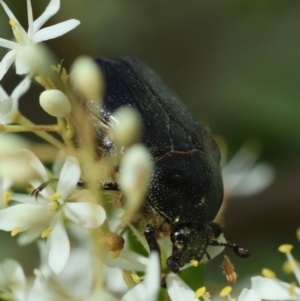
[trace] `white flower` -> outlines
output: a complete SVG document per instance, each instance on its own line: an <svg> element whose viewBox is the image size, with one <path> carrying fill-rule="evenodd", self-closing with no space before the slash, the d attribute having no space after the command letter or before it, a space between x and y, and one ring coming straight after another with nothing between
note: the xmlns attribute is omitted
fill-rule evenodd
<svg viewBox="0 0 300 301"><path fill-rule="evenodd" d="M8 95L1 85L0 86L0 123L3 124L9 124L15 122L15 120L18 114L18 102L20 97L27 92L30 86L31 80L27 77L25 77L16 87L13 91L10 96Z"/></svg>
<svg viewBox="0 0 300 301"><path fill-rule="evenodd" d="M2 292L8 294L12 299L10 300L25 300L26 292L26 278L23 270L19 263L13 260L8 259L1 263L0 268L0 299Z"/></svg>
<svg viewBox="0 0 300 301"><path fill-rule="evenodd" d="M251 277L252 288L257 295L262 299L267 300L300 300L300 288L288 283L283 282L275 278L274 279L262 277L261 276Z"/></svg>
<svg viewBox="0 0 300 301"><path fill-rule="evenodd" d="M244 288L246 289L243 289L237 300L238 301L261 301L261 298L257 295L253 289L249 289L251 290Z"/></svg>
<svg viewBox="0 0 300 301"><path fill-rule="evenodd" d="M27 0L28 20L28 32L25 31L12 12L4 2L0 0L0 3L4 9L10 20L10 24L17 42L13 42L5 39L0 38L0 46L11 49L3 58L0 64L0 81L13 62L15 61L17 74L26 74L30 72L30 66L26 63L22 57L22 51L29 52L34 52L34 46L41 42L58 37L70 31L80 24L79 20L72 19L41 29L42 26L55 14L56 14L60 7L60 0L51 0L48 6L39 18L33 21L33 17L31 1Z"/></svg>
<svg viewBox="0 0 300 301"><path fill-rule="evenodd" d="M291 253L293 246L288 244L284 244L279 247L278 250L287 255L288 263L295 276L297 280L298 284L294 283L289 284L281 281L277 279L275 273L267 269L263 269L263 274L268 277L255 276L251 278L252 288L255 292L261 299L268 300L300 300L300 286L299 288L300 280L300 271L299 267Z"/></svg>
<svg viewBox="0 0 300 301"><path fill-rule="evenodd" d="M130 301L134 300L137 301L141 301L145 300L145 295L147 300L148 301L153 301L157 300L157 296L160 286L160 266L158 253L154 252L150 254L149 261L146 268L146 273L143 282L139 283L128 292L124 295L121 301Z"/></svg>
<svg viewBox="0 0 300 301"><path fill-rule="evenodd" d="M35 240L40 236L47 239L48 263L51 269L57 274L63 269L67 262L70 254L70 245L67 233L64 224L64 217L83 227L92 228L97 228L103 223L106 217L104 209L99 205L86 202L68 202L67 199L76 187L80 176L80 168L77 160L73 157L68 157L61 171L58 182L56 194L49 184L41 192L36 202L33 197L18 195L13 196L12 199L16 200L19 204L0 210L0 229L7 231L11 231L13 236L21 232L19 239L19 244L26 244ZM48 180L47 174L42 164L35 155L27 151L31 156L30 164L37 170L41 177L43 182ZM30 180L31 184L35 187L40 185L42 181L36 180Z"/></svg>
<svg viewBox="0 0 300 301"><path fill-rule="evenodd" d="M259 156L259 151L256 144L251 141L246 141L244 145L241 147L230 161L226 163L222 170L224 184L225 190L229 192L230 196L247 196L256 194L262 191L268 187L273 181L275 177L275 173L274 168L270 165L263 162L257 163Z"/></svg>
<svg viewBox="0 0 300 301"><path fill-rule="evenodd" d="M167 289L169 295L172 301L183 301L181 300L188 301L198 301L199 299L195 297L195 292L176 274L170 273L172 274L167 275L166 279Z"/></svg>

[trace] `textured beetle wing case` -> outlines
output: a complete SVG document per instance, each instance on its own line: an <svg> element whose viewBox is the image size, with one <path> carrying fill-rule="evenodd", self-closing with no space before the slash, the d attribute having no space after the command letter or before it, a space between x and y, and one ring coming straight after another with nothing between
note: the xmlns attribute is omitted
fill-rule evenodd
<svg viewBox="0 0 300 301"><path fill-rule="evenodd" d="M175 94L167 87L159 76L149 67L138 59L130 58L122 59L96 59L103 72L106 80L106 93L103 110L108 118L118 107L126 105L136 108L141 116L143 129L141 142L149 148L152 155L157 158L165 154L169 151L188 151L194 148L202 150L219 162L220 158L220 154L217 145L204 128L198 124ZM107 118L106 122L110 122Z"/></svg>
<svg viewBox="0 0 300 301"><path fill-rule="evenodd" d="M121 59L100 59L96 60L103 72L106 83L106 90L101 115L96 117L101 118L104 123L109 124L115 110L122 106L129 106L135 108L141 116L142 132L139 142L146 146L155 160L155 166L151 181L147 200L153 209L169 224L188 223L201 223L213 220L221 204L223 196L223 187L219 163L220 159L220 153L217 145L210 135L201 125L196 122L183 104L173 92L166 86L158 75L145 64L135 58L125 58Z"/></svg>

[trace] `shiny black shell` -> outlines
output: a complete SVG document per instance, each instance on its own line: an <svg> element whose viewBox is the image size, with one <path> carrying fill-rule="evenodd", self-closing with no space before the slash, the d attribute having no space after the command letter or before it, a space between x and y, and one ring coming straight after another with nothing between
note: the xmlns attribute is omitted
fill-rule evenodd
<svg viewBox="0 0 300 301"><path fill-rule="evenodd" d="M103 122L109 124L115 110L122 106L130 106L136 109L141 116L142 132L139 142L148 148L155 161L154 171L150 183L147 201L154 211L169 225L176 225L184 223L202 224L213 220L219 210L223 197L223 186L220 168L220 153L217 145L206 129L196 122L183 104L173 92L166 86L158 75L145 64L134 58L96 59L104 75L106 83L106 91L101 112Z"/></svg>

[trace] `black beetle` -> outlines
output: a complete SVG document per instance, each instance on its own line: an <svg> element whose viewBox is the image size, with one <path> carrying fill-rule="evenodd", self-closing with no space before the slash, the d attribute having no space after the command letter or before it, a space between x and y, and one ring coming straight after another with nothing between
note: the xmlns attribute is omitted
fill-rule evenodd
<svg viewBox="0 0 300 301"><path fill-rule="evenodd" d="M167 259L167 264L173 272L179 272L179 268L193 260L200 261L204 254L208 255L206 251L208 245L229 246L241 257L246 257L250 255L249 251L235 244L225 243L220 243L214 239L221 233L220 227L212 222L219 210L223 199L223 185L220 167L220 152L216 143L206 129L196 122L186 108L155 72L139 60L131 58L121 59L95 59L104 74L106 82L106 91L102 107L90 109L90 113L109 126L110 122L115 110L122 106L131 106L139 112L142 120L142 132L139 142L148 148L155 161L154 171L152 176L146 201L141 210L140 214L142 218L132 222L143 223L145 237L151 250L159 250L156 239L169 234L173 245L172 255ZM99 145L108 152L113 148L113 142L108 137L104 137L103 130L95 123L99 138ZM118 185L114 183L106 183L103 189L112 190L118 190Z"/></svg>

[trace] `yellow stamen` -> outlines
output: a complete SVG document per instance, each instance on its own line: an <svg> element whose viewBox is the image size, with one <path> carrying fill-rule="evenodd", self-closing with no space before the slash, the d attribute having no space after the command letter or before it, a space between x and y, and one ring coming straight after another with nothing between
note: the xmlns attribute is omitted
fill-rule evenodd
<svg viewBox="0 0 300 301"><path fill-rule="evenodd" d="M15 27L17 23L15 19L11 19L10 18L9 23L11 27Z"/></svg>
<svg viewBox="0 0 300 301"><path fill-rule="evenodd" d="M199 263L199 261L192 259L191 261L190 259L190 264L195 267L197 267Z"/></svg>
<svg viewBox="0 0 300 301"><path fill-rule="evenodd" d="M285 261L282 268L284 273L289 274L293 273L295 269L295 266L296 265L298 268L299 266L299 262L295 260L294 261L295 264L294 264L293 265L290 261L286 260L288 261Z"/></svg>
<svg viewBox="0 0 300 301"><path fill-rule="evenodd" d="M51 195L49 199L52 201L56 201L60 199L61 197L61 195L60 194L56 192L56 194L55 192L52 196Z"/></svg>
<svg viewBox="0 0 300 301"><path fill-rule="evenodd" d="M236 301L238 299L234 298L230 301Z"/></svg>
<svg viewBox="0 0 300 301"><path fill-rule="evenodd" d="M49 227L50 228L48 228L42 232L41 237L41 238L45 238L49 236L53 230L53 229Z"/></svg>
<svg viewBox="0 0 300 301"><path fill-rule="evenodd" d="M203 296L206 291L206 287L202 287L198 289L197 289L195 293L195 298L199 298Z"/></svg>
<svg viewBox="0 0 300 301"><path fill-rule="evenodd" d="M7 206L11 196L12 192L10 191L4 191L3 194L3 204Z"/></svg>
<svg viewBox="0 0 300 301"><path fill-rule="evenodd" d="M296 232L296 236L299 241L300 241L300 227L298 228L297 228Z"/></svg>
<svg viewBox="0 0 300 301"><path fill-rule="evenodd" d="M118 251L113 251L111 255L111 258L114 259L118 258L120 256L121 250L116 250Z"/></svg>
<svg viewBox="0 0 300 301"><path fill-rule="evenodd" d="M21 230L21 227L17 227L15 228L11 231L11 235L12 237L15 236L20 232L21 232L22 228Z"/></svg>
<svg viewBox="0 0 300 301"><path fill-rule="evenodd" d="M139 282L140 284L141 280L139 276L137 274L131 273L131 276L134 282L138 284Z"/></svg>
<svg viewBox="0 0 300 301"><path fill-rule="evenodd" d="M265 268L263 269L262 270L262 274L264 277L273 279L276 278L276 275L272 270Z"/></svg>
<svg viewBox="0 0 300 301"><path fill-rule="evenodd" d="M287 253L291 252L292 248L293 250L293 245L288 244L284 244L280 246L279 245L278 251L283 253Z"/></svg>
<svg viewBox="0 0 300 301"><path fill-rule="evenodd" d="M58 202L54 201L52 202L50 202L46 205L47 209L55 211L56 210L60 207L59 206Z"/></svg>
<svg viewBox="0 0 300 301"><path fill-rule="evenodd" d="M211 294L207 291L207 293L206 291L204 295L208 298L211 298Z"/></svg>
<svg viewBox="0 0 300 301"><path fill-rule="evenodd" d="M220 297L225 297L230 294L231 290L232 292L232 288L231 286L227 286L223 288L220 293Z"/></svg>
<svg viewBox="0 0 300 301"><path fill-rule="evenodd" d="M290 295L294 295L295 293L295 289L297 285L295 282L292 282L290 285L289 289L288 290Z"/></svg>

